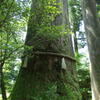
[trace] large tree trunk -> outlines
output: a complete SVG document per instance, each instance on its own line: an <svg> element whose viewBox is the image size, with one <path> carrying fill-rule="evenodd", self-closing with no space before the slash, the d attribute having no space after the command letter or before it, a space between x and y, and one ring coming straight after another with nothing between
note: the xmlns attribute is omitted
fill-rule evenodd
<svg viewBox="0 0 100 100"><path fill-rule="evenodd" d="M74 56L73 51L71 37L69 34L65 34L60 36L59 37L52 40L50 39L51 37L48 38L48 35L45 36L38 33L38 31L41 27L43 18L42 17L43 10L45 5L43 3L44 0L33 0L32 8L31 13L35 12L35 16L32 14L29 21L28 28L27 36L26 41L26 45L30 46L34 46L33 50L31 51L30 51L33 56L29 56L25 57L21 68L18 76L17 81L11 95L11 100L66 100L81 100L80 93L78 89L78 87L75 75L75 61L70 58L69 59L66 57L62 55L59 54L63 53L64 55L68 55L72 57ZM60 31L65 31L65 24L68 24L67 1L68 0L58 0L56 1L62 3L62 5L56 6L62 10L62 12L58 15L57 15L55 19L51 24L49 27L56 26L64 25L63 30ZM62 64L62 58L66 60L66 68L63 68L61 62ZM47 34L46 31L45 34ZM35 52L39 51L38 52L38 53ZM28 61L27 62L27 63L24 62ZM39 12L40 10L40 14Z"/></svg>
<svg viewBox="0 0 100 100"><path fill-rule="evenodd" d="M95 100L100 100L100 25L98 17L97 19L96 8L96 4L95 0L82 0L83 14L84 21L86 33L88 46L90 56L91 66L90 72L91 74L91 79L92 95L92 99Z"/></svg>

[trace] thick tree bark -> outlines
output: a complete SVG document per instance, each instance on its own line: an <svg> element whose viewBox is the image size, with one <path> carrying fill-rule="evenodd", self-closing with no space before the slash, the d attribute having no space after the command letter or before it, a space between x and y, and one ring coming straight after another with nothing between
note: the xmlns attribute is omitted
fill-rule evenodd
<svg viewBox="0 0 100 100"><path fill-rule="evenodd" d="M6 91L4 79L3 68L4 62L0 63L0 85L2 97L2 100L7 100Z"/></svg>
<svg viewBox="0 0 100 100"><path fill-rule="evenodd" d="M91 75L91 79L92 95L92 99L95 100L100 100L100 23L98 17L97 19L96 8L96 4L95 0L82 0L83 14L84 21L86 33L88 46L90 56L91 66L90 71Z"/></svg>
<svg viewBox="0 0 100 100"><path fill-rule="evenodd" d="M28 26L28 30L27 34L26 43L28 46L35 46L31 52L31 54L34 54L34 55L30 57L30 56L25 59L27 62L28 63L24 63L21 68L18 76L17 81L11 95L11 100L55 100L81 100L80 94L76 80L75 73L75 62L71 60L65 59L66 61L66 67L64 70L61 65L63 57L59 56L50 55L46 54L45 55L41 54L36 54L34 53L38 51L39 52L52 52L61 54L62 52L64 55L68 55L72 57L74 56L73 51L72 45L71 36L68 34L63 35L51 41L47 38L38 34L37 31L42 27L35 26L38 24L39 26L42 22L41 19L42 17L40 13L39 15L33 16L35 17L31 16L30 18ZM58 15L52 23L52 25L54 25L56 26L68 24L67 2L67 0L58 0L56 1L62 3L62 7L60 4L58 7L62 9L62 13ZM32 8L31 13L33 12L37 12L36 8L42 7L43 3L43 2L37 0L33 0ZM62 31L65 30L65 27L64 27ZM35 45L38 43L39 42L39 45ZM38 11L42 9L42 8L38 10ZM40 39L41 41L40 43L39 41ZM24 68L23 66L24 64Z"/></svg>

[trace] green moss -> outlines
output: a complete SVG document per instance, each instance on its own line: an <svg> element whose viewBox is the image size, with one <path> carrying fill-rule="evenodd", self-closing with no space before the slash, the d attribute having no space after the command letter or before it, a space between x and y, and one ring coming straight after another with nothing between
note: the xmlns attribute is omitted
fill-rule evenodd
<svg viewBox="0 0 100 100"><path fill-rule="evenodd" d="M71 72L67 70L68 71L63 72L61 69L61 63L60 61L56 63L56 67L53 59L53 63L51 63L51 66L47 67L50 63L48 62L50 58L49 58L47 62L47 57L41 57L41 59L39 58L36 59L38 62L34 64L31 64L29 67L25 68L21 68L17 81L16 85L15 83L15 88L13 89L12 96L11 100L81 100L81 98L77 83L75 80L75 78L71 73ZM32 66L33 65L35 66Z"/></svg>
<svg viewBox="0 0 100 100"><path fill-rule="evenodd" d="M20 80L21 84L20 82L18 87L17 85L17 89L20 89L20 91L15 88L16 94L13 95L15 96L13 96L15 100L21 100L21 98L25 100L81 100L81 96L80 93L75 85L76 84L73 80L72 82L72 76L67 77L67 82L61 83L61 81L57 82L44 82L43 80L39 80L38 81L39 77L40 76L36 77L33 75L31 76L29 75L24 79L20 77ZM64 93L64 95L60 95L58 92L58 90L63 93ZM13 98L11 99L13 100ZM26 80L28 81L25 81Z"/></svg>

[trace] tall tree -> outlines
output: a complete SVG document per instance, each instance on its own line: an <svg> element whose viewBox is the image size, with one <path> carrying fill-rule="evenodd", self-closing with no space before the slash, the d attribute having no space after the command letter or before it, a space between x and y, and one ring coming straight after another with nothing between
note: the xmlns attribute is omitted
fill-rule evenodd
<svg viewBox="0 0 100 100"><path fill-rule="evenodd" d="M88 47L90 56L91 66L90 70L91 78L92 95L92 99L95 100L100 100L100 60L99 62L100 56L100 30L99 32L100 28L100 22L97 16L96 11L96 1L94 0L82 0L82 4L83 16L85 27L87 39Z"/></svg>
<svg viewBox="0 0 100 100"><path fill-rule="evenodd" d="M32 0L31 13L30 19L29 19L27 35L25 44L31 49L25 51L23 55L24 55L22 59L22 64L16 83L11 95L11 100L37 100L35 99L42 100L68 100L81 100L80 91L79 93L75 72L75 59L71 58L72 57L74 57L73 48L72 46L71 35L66 33L70 32L68 31L66 32L69 23L68 20L68 7L67 0ZM71 57L65 56L67 55L71 56Z"/></svg>
<svg viewBox="0 0 100 100"><path fill-rule="evenodd" d="M70 18L69 16L70 24L70 25L72 29L72 31L74 34L73 33L74 39L74 44L75 52L78 53L78 48L79 50L78 45L78 38L77 33L80 29L81 20L82 20L81 8L80 1L78 0L69 0L69 7L70 11L69 9L69 14Z"/></svg>

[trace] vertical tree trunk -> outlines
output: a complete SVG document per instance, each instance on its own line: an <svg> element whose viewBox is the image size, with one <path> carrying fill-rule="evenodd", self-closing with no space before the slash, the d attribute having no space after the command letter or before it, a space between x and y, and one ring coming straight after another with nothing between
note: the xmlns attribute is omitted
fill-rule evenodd
<svg viewBox="0 0 100 100"><path fill-rule="evenodd" d="M95 0L82 0L82 5L83 15L85 27L87 39L88 47L90 56L91 66L90 72L91 74L91 79L92 95L92 100L100 100L100 23L98 17L97 19L96 8L96 4Z"/></svg>
<svg viewBox="0 0 100 100"><path fill-rule="evenodd" d="M0 85L2 97L2 100L7 100L6 92L4 79L3 71L3 67L4 63L1 63L0 66Z"/></svg>
<svg viewBox="0 0 100 100"><path fill-rule="evenodd" d="M74 45L75 51L78 55L78 44L77 35L75 31L74 34Z"/></svg>
<svg viewBox="0 0 100 100"><path fill-rule="evenodd" d="M61 35L60 37L53 39L55 40L50 40L48 39L52 37L47 38L48 34L46 37L40 34L38 34L38 30L42 27L40 26L42 23L42 15L41 15L44 8L43 1L44 0L39 1L37 0L33 0L32 8L31 13L35 12L40 11L41 14L38 15L37 12L35 16L32 15L30 18L28 26L28 30L27 34L26 43L28 46L35 46L31 52L31 54L35 54L32 56L24 57L28 59L23 60L28 62L26 63L24 63L21 68L18 76L17 81L11 95L11 100L66 100L81 100L80 93L77 87L78 87L76 80L74 66L75 68L75 62L72 61L64 58L66 61L66 67L64 70L61 65L62 61L62 57L51 55L48 54L48 52L59 53L59 54L63 53L65 55L74 56L72 45L71 37L69 34ZM58 0L56 1L62 4L58 6L62 11L59 15L58 14L50 27L53 25L57 26L64 25L63 29L60 31L65 31L65 24L68 24L68 14L67 12L68 8L67 4L67 0ZM34 53L38 51L39 52L44 52L45 54L46 55L40 54L36 54ZM46 31L45 34L47 34ZM43 4L43 9L42 7ZM41 9L38 8L40 7ZM38 26L39 24L39 28ZM39 41L40 39L40 43Z"/></svg>

